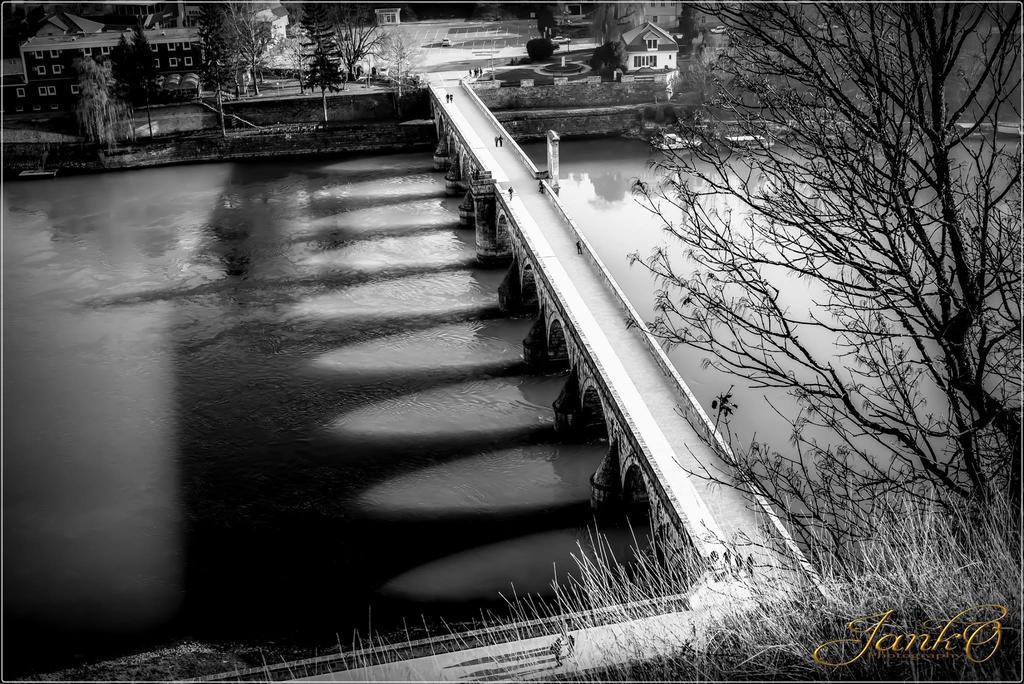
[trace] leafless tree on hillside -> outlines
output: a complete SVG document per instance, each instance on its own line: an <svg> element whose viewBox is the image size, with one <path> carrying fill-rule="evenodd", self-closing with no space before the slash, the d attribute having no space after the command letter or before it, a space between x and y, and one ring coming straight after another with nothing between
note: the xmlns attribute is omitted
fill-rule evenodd
<svg viewBox="0 0 1024 684"><path fill-rule="evenodd" d="M790 446L751 443L734 449L739 480L764 491L810 549L819 541L838 552L872 532L872 505L889 493L982 512L996 496L1019 502L1021 445L1021 137L999 136L998 121L1020 125L1021 11L1019 5L919 4L719 4L701 8L727 27L730 46L716 61L717 77L702 118L711 122L697 151L667 156L661 185L637 185L638 200L660 216L675 249L660 249L641 260L661 283L653 330L671 344L683 344L708 355L708 365L737 376L753 391L776 387L795 397L800 412L785 416L793 428ZM721 143L729 134L735 137L731 151ZM740 399L740 411L757 403Z"/></svg>

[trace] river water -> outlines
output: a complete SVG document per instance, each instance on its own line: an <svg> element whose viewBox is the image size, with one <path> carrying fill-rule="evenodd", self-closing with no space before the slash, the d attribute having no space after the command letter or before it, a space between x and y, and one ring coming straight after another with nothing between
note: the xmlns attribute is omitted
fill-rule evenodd
<svg viewBox="0 0 1024 684"><path fill-rule="evenodd" d="M589 480L605 445L561 442L553 435L551 407L564 378L540 374L521 363L521 341L532 322L500 314L496 296L503 271L476 267L472 232L458 228L458 198L446 198L428 152L324 161L206 165L65 178L4 186L4 524L5 674L52 669L75 660L141 648L184 636L238 640L277 639L329 646L356 628L393 629L401 620L465 619L502 604L501 595L547 592L556 573L563 582L590 524ZM647 148L638 142L603 140L562 143L562 197L639 309L650 312L651 282L626 262L624 254L659 238L656 225L627 195L633 176L646 174ZM624 558L632 539L627 527L605 530ZM699 377L693 387L703 402L722 389Z"/></svg>

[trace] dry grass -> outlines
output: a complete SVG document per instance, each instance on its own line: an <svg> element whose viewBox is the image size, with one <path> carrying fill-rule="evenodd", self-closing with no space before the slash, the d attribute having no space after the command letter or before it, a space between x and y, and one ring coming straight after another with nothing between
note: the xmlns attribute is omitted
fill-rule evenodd
<svg viewBox="0 0 1024 684"><path fill-rule="evenodd" d="M650 643L617 643L619 653L627 654L620 665L566 675L560 679L625 681L862 680L936 681L1020 681L1021 669L1020 639L1021 583L1019 512L1006 508L985 523L941 513L915 505L885 505L871 541L851 550L845 558L824 554L827 563L819 569L823 590L805 586L802 591L749 579L756 599L752 604L730 603L697 638L643 635ZM459 650L625 622L688 608L687 596L700 576L699 567L664 567L653 548L625 564L614 557L607 545L592 538L579 549L579 577L555 587L555 597L510 596L508 616L485 615L482 629L469 632L454 630L438 638L425 640L372 638L338 647L346 656L320 659L264 669L257 678L275 679L316 675L332 670L369 666L434 653ZM894 633L923 633L930 620L944 622L963 609L988 604L1005 605L1010 613L1003 621L1002 641L993 657L980 665L966 661L961 649L941 658L930 655L908 658L863 657L848 665L832 668L816 664L810 655L820 643L851 638L845 624L852 619L893 610L885 629ZM628 654L648 653L655 638L659 657L629 658Z"/></svg>

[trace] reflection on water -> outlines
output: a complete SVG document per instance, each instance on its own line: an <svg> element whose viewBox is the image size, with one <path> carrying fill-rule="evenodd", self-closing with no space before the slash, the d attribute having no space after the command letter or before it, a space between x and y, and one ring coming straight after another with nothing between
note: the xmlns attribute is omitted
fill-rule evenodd
<svg viewBox="0 0 1024 684"><path fill-rule="evenodd" d="M308 297L295 304L286 316L322 319L332 319L359 316L380 317L397 317L444 313L454 313L478 310L497 303L497 287L504 274L493 272L480 273L468 270L398 278L356 285L337 292L331 292Z"/></svg>
<svg viewBox="0 0 1024 684"><path fill-rule="evenodd" d="M312 361L316 367L334 372L347 371L363 374L402 369L408 372L450 368L468 368L504 362L511 363L521 360L522 346L518 340L525 336L531 323L523 319L497 319L484 321L470 321L433 327L426 330L407 332L348 345L321 355Z"/></svg>
<svg viewBox="0 0 1024 684"><path fill-rule="evenodd" d="M589 479L603 456L603 449L593 445L560 444L556 445L534 445L488 452L404 473L378 484L364 492L359 499L361 505L371 514L387 517L405 517L478 512L491 514L590 501Z"/></svg>
<svg viewBox="0 0 1024 684"><path fill-rule="evenodd" d="M588 478L604 453L601 446L556 443L551 406L563 379L528 373L521 360L522 340L532 321L501 317L496 298L503 271L475 267L473 232L458 228L458 198L445 197L443 175L431 172L428 152L322 162L207 165L4 184L4 508L5 674L57 668L81 654L122 653L176 635L258 641L283 634L323 647L364 622L369 609L382 629L427 610L422 600L443 600L449 621L475 615L480 604L510 586L544 591L554 574L569 566L579 533L590 521Z"/></svg>
<svg viewBox="0 0 1024 684"><path fill-rule="evenodd" d="M475 263L476 252L472 232L431 232L415 235L354 241L338 247L310 254L304 244L299 250L299 266L314 271L319 278L335 271L347 271L370 272L413 267L426 268L437 268L449 266L467 267Z"/></svg>
<svg viewBox="0 0 1024 684"><path fill-rule="evenodd" d="M402 395L395 398L362 406L341 416L330 425L330 431L340 435L365 439L375 436L391 439L447 435L456 436L493 433L498 427L527 429L553 424L553 417L550 407L564 381L561 377L548 378L531 378L525 381L514 378L499 378L466 382Z"/></svg>
<svg viewBox="0 0 1024 684"><path fill-rule="evenodd" d="M394 578L384 585L382 592L415 601L449 601L469 598L489 599L499 594L509 598L532 593L549 594L555 581L565 583L569 577L578 575L578 566L572 556L593 551L586 532L578 528L569 528L516 538L458 553L424 565ZM634 535L627 529L605 531L609 546L619 560L625 560Z"/></svg>

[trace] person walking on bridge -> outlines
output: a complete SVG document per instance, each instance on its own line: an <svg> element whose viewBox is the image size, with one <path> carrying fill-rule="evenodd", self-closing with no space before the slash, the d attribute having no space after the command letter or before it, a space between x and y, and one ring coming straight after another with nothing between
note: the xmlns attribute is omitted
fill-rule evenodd
<svg viewBox="0 0 1024 684"><path fill-rule="evenodd" d="M578 254L582 254L583 253L582 246L580 240L577 240L576 243L577 252Z"/></svg>
<svg viewBox="0 0 1024 684"><path fill-rule="evenodd" d="M509 186L508 190L509 200L511 200L513 196L513 191L514 193L512 186Z"/></svg>
<svg viewBox="0 0 1024 684"><path fill-rule="evenodd" d="M562 664L562 655L563 641L560 635L552 644L549 649L549 650L555 658L556 662L556 667L560 667Z"/></svg>

